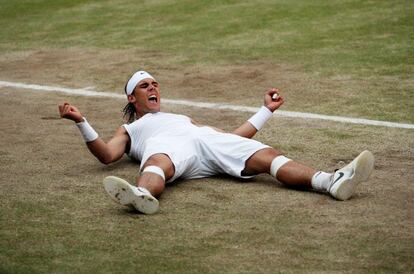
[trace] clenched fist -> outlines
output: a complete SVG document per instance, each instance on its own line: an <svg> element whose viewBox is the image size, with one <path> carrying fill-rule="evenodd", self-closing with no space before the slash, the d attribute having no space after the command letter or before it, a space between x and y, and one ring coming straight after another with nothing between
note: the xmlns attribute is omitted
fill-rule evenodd
<svg viewBox="0 0 414 274"><path fill-rule="evenodd" d="M77 123L81 122L83 121L83 117L80 111L74 106L69 104L70 103L65 102L63 105L59 105L59 112L61 117L64 118L71 120Z"/></svg>
<svg viewBox="0 0 414 274"><path fill-rule="evenodd" d="M278 93L280 92L279 89L275 88L271 88L273 89L270 89L265 93L264 104L269 110L273 112L277 109L284 103L284 98ZM275 98L277 99L272 99L273 95L275 95L275 94L279 95Z"/></svg>

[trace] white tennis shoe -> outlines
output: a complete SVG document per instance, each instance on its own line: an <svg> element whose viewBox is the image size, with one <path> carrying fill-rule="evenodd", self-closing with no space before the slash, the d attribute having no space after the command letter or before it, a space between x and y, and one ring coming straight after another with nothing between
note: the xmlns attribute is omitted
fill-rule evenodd
<svg viewBox="0 0 414 274"><path fill-rule="evenodd" d="M138 187L133 186L126 181L120 178L113 176L108 176L103 180L104 187L107 193L108 193L112 200L122 205L134 207L137 210L145 214L153 214L157 212L159 208L159 203L157 199L150 194L148 190Z"/></svg>
<svg viewBox="0 0 414 274"><path fill-rule="evenodd" d="M332 177L332 181L327 191L335 198L339 200L347 200L352 196L355 191L356 187L359 183L367 180L372 172L374 167L374 155L368 150L364 151L358 156L350 163L344 167L336 171L335 172Z"/></svg>

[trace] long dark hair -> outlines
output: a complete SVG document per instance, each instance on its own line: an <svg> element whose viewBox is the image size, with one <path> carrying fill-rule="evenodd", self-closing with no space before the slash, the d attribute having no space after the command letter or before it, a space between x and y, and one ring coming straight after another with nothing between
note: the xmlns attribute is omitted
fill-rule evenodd
<svg viewBox="0 0 414 274"><path fill-rule="evenodd" d="M136 119L136 111L135 107L132 103L128 102L128 103L123 109L123 118L127 120L127 123L131 123L135 121ZM126 95L127 93L126 89L127 85L126 84L124 89L125 93Z"/></svg>

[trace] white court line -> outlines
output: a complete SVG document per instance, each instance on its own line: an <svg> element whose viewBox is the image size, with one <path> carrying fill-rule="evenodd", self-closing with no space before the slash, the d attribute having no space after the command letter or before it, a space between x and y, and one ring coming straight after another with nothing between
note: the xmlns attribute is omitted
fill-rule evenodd
<svg viewBox="0 0 414 274"><path fill-rule="evenodd" d="M277 110L274 115L280 116L307 119L315 119L357 124L389 127L398 128L414 129L414 124L399 123L366 119L335 116L298 112ZM3 86L7 87L27 89L37 91L43 91L63 93L73 95L96 97L105 97L125 99L125 95L111 92L100 92L87 89L76 89L61 87L50 86L12 82L0 81L0 87ZM218 109L231 110L254 113L258 111L259 107L251 107L219 103L208 103L184 100L163 99L163 102L171 104L182 105L193 107L197 107L213 109Z"/></svg>

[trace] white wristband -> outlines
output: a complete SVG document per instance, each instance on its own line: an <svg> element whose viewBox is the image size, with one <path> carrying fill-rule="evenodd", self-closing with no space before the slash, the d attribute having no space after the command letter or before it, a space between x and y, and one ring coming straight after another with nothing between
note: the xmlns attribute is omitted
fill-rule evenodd
<svg viewBox="0 0 414 274"><path fill-rule="evenodd" d="M92 128L86 119L86 118L83 117L84 121L79 123L76 123L76 125L80 131L81 134L85 141L86 142L91 142L95 140L99 137L98 133Z"/></svg>
<svg viewBox="0 0 414 274"><path fill-rule="evenodd" d="M267 120L271 118L273 114L267 107L263 106L262 106L258 112L251 117L248 121L249 122L258 130L260 130L266 122Z"/></svg>

